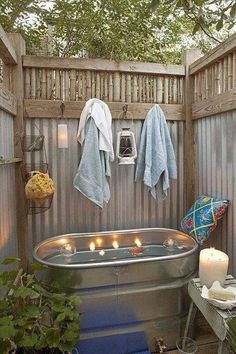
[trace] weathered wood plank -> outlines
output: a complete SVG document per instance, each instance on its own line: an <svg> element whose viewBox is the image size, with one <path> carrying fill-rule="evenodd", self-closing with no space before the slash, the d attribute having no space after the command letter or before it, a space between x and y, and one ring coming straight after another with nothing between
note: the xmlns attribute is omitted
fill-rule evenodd
<svg viewBox="0 0 236 354"><path fill-rule="evenodd" d="M185 135L184 147L185 145L184 154L184 184L186 209L190 208L194 200L195 196L195 162L194 155L195 157L194 136L194 127L192 118L191 105L193 101L194 95L194 88L193 77L190 76L189 69L192 62L199 58L201 54L200 50L196 49L187 49L184 53L183 62L186 67L186 73L184 85L185 99L185 115L186 119L185 128Z"/></svg>
<svg viewBox="0 0 236 354"><path fill-rule="evenodd" d="M25 55L27 56L23 56L23 67L30 67L58 69L65 69L88 70L96 71L123 72L136 73L157 74L168 75L185 76L185 67L182 65L169 65L153 63L133 62L122 62L103 59L91 59L69 58L33 56Z"/></svg>
<svg viewBox="0 0 236 354"><path fill-rule="evenodd" d="M17 100L15 96L8 90L0 85L0 109L1 109L15 116L17 113Z"/></svg>
<svg viewBox="0 0 236 354"><path fill-rule="evenodd" d="M61 101L36 100L24 99L24 114L25 118L56 118L60 117L60 109ZM109 102L108 104L112 114L113 119L123 119L123 107L126 103L128 106L127 119L145 119L147 112L153 107L153 103L137 103L115 102ZM180 120L185 120L184 105L178 104L160 104L160 106L163 110L165 114L167 120L179 121ZM84 106L86 102L84 101L64 101L65 106L64 117L67 118L73 118L78 119Z"/></svg>
<svg viewBox="0 0 236 354"><path fill-rule="evenodd" d="M229 91L226 92L219 95L214 96L206 100L192 104L192 111L193 119L197 119L206 117L236 109L236 88L234 88Z"/></svg>
<svg viewBox="0 0 236 354"><path fill-rule="evenodd" d="M0 24L0 57L6 65L7 64L17 64L17 58L16 53L2 26Z"/></svg>
<svg viewBox="0 0 236 354"><path fill-rule="evenodd" d="M5 165L18 163L23 161L22 160L21 158L11 158L13 159L0 160L0 166Z"/></svg>
<svg viewBox="0 0 236 354"><path fill-rule="evenodd" d="M231 52L233 52L236 48L236 33L235 33L226 40L216 47L194 62L190 65L190 75L196 73L202 69L210 64L212 64L220 59L224 56Z"/></svg>
<svg viewBox="0 0 236 354"><path fill-rule="evenodd" d="M27 209L27 205L25 195L25 189L24 182L22 178L21 163L16 164L15 173L17 183L16 184L16 211L17 233L18 250L18 254L21 260L21 266L25 269L27 268L29 261L29 249L28 230ZM17 115L14 120L14 135L17 136L24 132L23 102L24 92L24 86L23 69L21 61L22 55L26 54L25 53L25 43L22 37L19 33L13 33L8 35L13 44L13 46L16 52L18 61L18 65L13 66L12 76L15 80L12 80L10 89L15 95L17 99ZM15 142L14 149L15 157L24 160L24 156L22 150L21 143L18 138Z"/></svg>

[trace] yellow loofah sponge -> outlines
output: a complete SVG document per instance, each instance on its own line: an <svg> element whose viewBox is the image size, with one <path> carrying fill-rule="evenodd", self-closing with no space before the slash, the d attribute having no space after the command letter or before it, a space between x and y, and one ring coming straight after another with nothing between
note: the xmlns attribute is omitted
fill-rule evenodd
<svg viewBox="0 0 236 354"><path fill-rule="evenodd" d="M30 178L25 187L25 191L26 197L27 199L31 199L38 203L38 204L42 205L47 198L53 194L55 190L53 181L52 180L49 176L48 174L43 173L36 171L34 171L33 176Z"/></svg>

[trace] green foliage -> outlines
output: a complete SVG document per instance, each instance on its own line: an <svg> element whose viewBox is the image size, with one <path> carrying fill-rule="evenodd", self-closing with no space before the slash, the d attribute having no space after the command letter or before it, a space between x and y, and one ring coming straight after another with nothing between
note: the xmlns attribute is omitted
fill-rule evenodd
<svg viewBox="0 0 236 354"><path fill-rule="evenodd" d="M16 285L13 281L18 273L15 271L0 273L0 292L5 295L0 298L0 354L7 354L9 350L16 346L25 350L42 350L42 354L46 348L57 349L64 351L71 350L78 339L80 327L80 316L78 312L77 307L80 301L78 296L55 291L50 288L46 288L36 280L35 275L25 273L21 275ZM34 265L38 272L40 267ZM9 264L8 260L3 264Z"/></svg>
<svg viewBox="0 0 236 354"><path fill-rule="evenodd" d="M217 32L224 28L230 30L236 23L236 5L235 0L170 0L166 1L162 0L152 0L152 7L153 11L158 10L162 3L168 4L174 11L183 11L187 17L191 19L195 24L193 28L193 34L199 31L203 31L205 33L209 36L213 38L210 28L215 28Z"/></svg>
<svg viewBox="0 0 236 354"><path fill-rule="evenodd" d="M233 319L229 319L227 323L227 338L230 345L232 349L236 352L236 318L231 318Z"/></svg>
<svg viewBox="0 0 236 354"><path fill-rule="evenodd" d="M7 31L20 31L26 39L27 53L32 54L47 53L60 56L86 56L92 58L103 58L119 60L139 60L152 62L179 63L181 59L181 49L186 46L195 46L205 51L226 37L235 24L236 5L234 0L116 0L53 0L49 1L43 0L0 0L0 22Z"/></svg>

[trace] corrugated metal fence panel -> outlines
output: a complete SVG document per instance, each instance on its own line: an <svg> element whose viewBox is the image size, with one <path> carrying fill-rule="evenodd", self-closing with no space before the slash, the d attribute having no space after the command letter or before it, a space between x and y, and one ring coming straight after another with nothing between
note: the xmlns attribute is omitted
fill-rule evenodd
<svg viewBox="0 0 236 354"><path fill-rule="evenodd" d="M73 187L72 183L77 167L80 155L80 148L76 140L78 121L74 119L68 119L69 131L69 148L65 150L57 149L57 120L49 119L29 119L27 123L27 134L37 134L38 128L45 136L45 147L52 177L56 185L56 191L51 209L43 214L29 216L30 225L33 245L53 235L72 232L88 232L106 230L124 229L144 227L167 227L176 228L184 212L183 197L183 146L184 122L169 123L172 139L177 157L179 177L177 181L172 181L169 196L164 202L156 201L151 198L142 183L134 183L134 166L118 166L117 162L112 164L111 191L111 199L108 205L102 210L87 199ZM138 146L142 124L141 121L126 122L119 120L113 122L113 136L116 137L116 132L128 124L135 133ZM36 162L44 158L43 152L27 153L27 161Z"/></svg>
<svg viewBox="0 0 236 354"><path fill-rule="evenodd" d="M16 222L16 215L15 192L15 169L14 165L0 165L0 235L0 261L9 256L17 256ZM13 120L12 116L0 110L0 156L3 156L5 158L12 158L14 155L13 130Z"/></svg>
<svg viewBox="0 0 236 354"><path fill-rule="evenodd" d="M230 200L230 205L227 214L219 224L217 228L210 238L210 244L214 245L218 248L226 251L230 258L230 269L236 276L236 243L235 239L236 231L236 219L235 215L236 197L236 120L236 111L233 111L213 116L195 121L196 160L196 176L197 194L206 193L218 197L226 198Z"/></svg>

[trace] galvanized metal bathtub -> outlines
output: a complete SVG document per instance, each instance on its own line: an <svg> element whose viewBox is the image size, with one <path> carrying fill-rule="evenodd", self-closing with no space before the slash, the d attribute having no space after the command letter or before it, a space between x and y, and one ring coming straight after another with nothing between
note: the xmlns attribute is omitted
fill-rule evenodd
<svg viewBox="0 0 236 354"><path fill-rule="evenodd" d="M152 228L120 231L63 235L54 237L41 242L34 250L34 259L40 263L45 264L49 267L39 274L41 279L51 284L55 281L59 282L65 287L77 292L83 298L79 309L83 314L81 318L81 332L80 353L113 354L131 353L148 347L153 350L158 339L162 336L169 348L173 347L176 339L180 332L182 320L186 313L188 300L186 294L186 284L195 274L197 268L198 246L192 238L178 231L169 229Z"/></svg>

